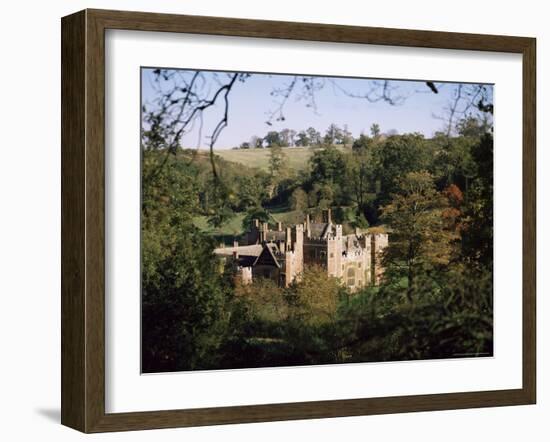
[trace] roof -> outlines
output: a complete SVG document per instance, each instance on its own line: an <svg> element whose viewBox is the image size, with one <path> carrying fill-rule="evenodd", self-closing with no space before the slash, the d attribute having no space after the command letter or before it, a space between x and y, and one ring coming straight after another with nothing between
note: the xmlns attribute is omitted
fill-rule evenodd
<svg viewBox="0 0 550 442"><path fill-rule="evenodd" d="M276 245L272 244L265 244L261 253L253 263L254 266L259 265L271 265L279 268L281 267L276 258L274 254L278 252Z"/></svg>
<svg viewBox="0 0 550 442"><path fill-rule="evenodd" d="M352 249L360 249L362 248L358 240L358 237L354 234L350 234L352 235L347 235L342 237L342 246L343 246L342 250L346 251L350 251ZM351 247L348 248L348 241L350 242Z"/></svg>
<svg viewBox="0 0 550 442"><path fill-rule="evenodd" d="M316 238L322 238L326 236L329 231L332 232L332 224L328 223L310 223L310 231L311 237Z"/></svg>
<svg viewBox="0 0 550 442"><path fill-rule="evenodd" d="M253 245L242 246L232 247L223 247L214 249L214 253L218 255L227 256L232 256L236 252L241 256L252 256L256 257L260 255L262 251L262 245L258 244Z"/></svg>
<svg viewBox="0 0 550 442"><path fill-rule="evenodd" d="M257 259L259 257L255 256L251 256L243 255L245 256L240 255L238 259L238 265L242 267L252 267L254 263Z"/></svg>

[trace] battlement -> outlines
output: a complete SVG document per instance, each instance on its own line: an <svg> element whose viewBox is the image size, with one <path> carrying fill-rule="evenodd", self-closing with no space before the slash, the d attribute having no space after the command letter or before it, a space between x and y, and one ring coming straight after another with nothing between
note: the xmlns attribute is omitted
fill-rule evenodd
<svg viewBox="0 0 550 442"><path fill-rule="evenodd" d="M306 238L304 241L304 245L326 245L327 243L327 239L317 237L315 238Z"/></svg>

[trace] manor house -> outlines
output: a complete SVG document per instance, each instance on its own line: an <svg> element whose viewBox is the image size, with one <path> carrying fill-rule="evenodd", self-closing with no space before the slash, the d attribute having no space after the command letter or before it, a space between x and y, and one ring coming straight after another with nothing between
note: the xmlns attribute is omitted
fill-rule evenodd
<svg viewBox="0 0 550 442"><path fill-rule="evenodd" d="M232 265L236 276L245 284L258 277L269 278L277 282L281 286L289 286L295 279L299 279L306 265L318 265L325 269L328 275L338 278L352 291L367 285L378 284L383 271L380 262L381 253L388 243L388 235L384 233L369 234L357 229L353 234L343 235L341 225L332 222L330 209L323 211L322 223L311 222L310 215L306 216L304 223L284 228L279 222L274 230L266 223L260 224L258 220L254 220L249 230L244 236L240 243L235 242L233 247L222 247L215 249L214 253L223 258L224 262Z"/></svg>

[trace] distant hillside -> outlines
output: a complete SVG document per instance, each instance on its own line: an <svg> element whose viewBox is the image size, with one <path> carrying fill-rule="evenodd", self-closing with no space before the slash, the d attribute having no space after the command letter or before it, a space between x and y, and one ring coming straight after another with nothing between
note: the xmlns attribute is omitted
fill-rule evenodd
<svg viewBox="0 0 550 442"><path fill-rule="evenodd" d="M251 167L256 167L267 171L269 162L270 148L262 148L258 149L242 149L220 150L216 150L216 154L227 161L238 163ZM287 156L291 168L295 170L302 170L307 168L308 161L317 148L307 147L289 147L281 149Z"/></svg>

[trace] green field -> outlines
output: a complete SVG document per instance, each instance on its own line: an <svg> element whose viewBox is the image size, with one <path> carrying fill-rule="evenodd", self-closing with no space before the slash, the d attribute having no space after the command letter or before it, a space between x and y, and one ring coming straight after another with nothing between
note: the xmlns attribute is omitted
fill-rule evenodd
<svg viewBox="0 0 550 442"><path fill-rule="evenodd" d="M242 223L245 213L238 213L225 223L219 227L215 228L208 224L206 216L198 216L193 219L193 224L202 231L210 235L217 236L237 236L243 233Z"/></svg>
<svg viewBox="0 0 550 442"><path fill-rule="evenodd" d="M215 153L222 158L227 161L238 163L251 167L256 167L268 172L270 152L270 148L262 148L258 149L246 149L216 150ZM318 148L306 147L288 147L282 149L288 159L290 168L297 171L306 169L308 166L308 160ZM337 149L344 149L342 146Z"/></svg>
<svg viewBox="0 0 550 442"><path fill-rule="evenodd" d="M242 213L236 213L235 216L230 219L219 227L215 228L208 224L208 218L205 216L198 216L193 219L194 225L202 231L210 235L224 238L229 237L238 236L245 232L242 225L245 213L241 212ZM277 222L281 222L286 225L295 224L303 221L303 212L299 211L287 211L274 209L271 213L271 218L270 223L273 224Z"/></svg>

